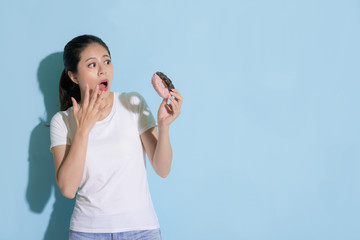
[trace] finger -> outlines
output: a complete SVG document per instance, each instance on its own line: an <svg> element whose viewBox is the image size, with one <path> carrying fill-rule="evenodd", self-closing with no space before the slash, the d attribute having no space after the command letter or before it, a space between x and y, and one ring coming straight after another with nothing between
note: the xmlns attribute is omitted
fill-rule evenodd
<svg viewBox="0 0 360 240"><path fill-rule="evenodd" d="M172 97L169 98L170 102L170 106L171 105L173 110L176 111L180 110L179 109L179 103L175 100L177 99L173 99Z"/></svg>
<svg viewBox="0 0 360 240"><path fill-rule="evenodd" d="M96 101L98 97L99 91L99 87L98 84L95 88L95 89L91 95L90 101L89 104L89 108L92 109L93 109Z"/></svg>
<svg viewBox="0 0 360 240"><path fill-rule="evenodd" d="M73 106L73 112L76 113L79 111L77 102L72 96L71 98Z"/></svg>
<svg viewBox="0 0 360 240"><path fill-rule="evenodd" d="M172 108L173 114L172 112L173 117L177 118L180 115L181 111L180 109L181 105L182 104L180 104L175 100L171 100L170 105Z"/></svg>
<svg viewBox="0 0 360 240"><path fill-rule="evenodd" d="M175 98L179 103L181 105L183 101L183 98L179 92L180 91L175 90L177 91L172 91L170 92L171 96L175 97Z"/></svg>
<svg viewBox="0 0 360 240"><path fill-rule="evenodd" d="M98 93L98 95L96 99L94 107L95 109L99 109L99 107L104 98L103 96L104 92L105 91L100 91L102 92Z"/></svg>
<svg viewBox="0 0 360 240"><path fill-rule="evenodd" d="M178 94L181 95L179 91L176 89L173 89L170 91Z"/></svg>
<svg viewBox="0 0 360 240"><path fill-rule="evenodd" d="M179 92L180 91L170 91L170 95L175 97L176 98L180 100L184 99L183 98ZM173 90L175 90L174 88Z"/></svg>
<svg viewBox="0 0 360 240"><path fill-rule="evenodd" d="M173 89L174 90L170 91L170 94L175 97L182 100L182 96L178 90Z"/></svg>
<svg viewBox="0 0 360 240"><path fill-rule="evenodd" d="M164 106L168 113L172 115L173 114L173 110L171 105L166 104L165 106Z"/></svg>
<svg viewBox="0 0 360 240"><path fill-rule="evenodd" d="M85 91L85 95L83 103L83 108L85 109L87 108L89 104L88 105L89 101L89 88L88 84L86 84Z"/></svg>
<svg viewBox="0 0 360 240"><path fill-rule="evenodd" d="M169 100L167 98L163 98L163 100L161 104L161 106L163 106L167 104L167 100Z"/></svg>

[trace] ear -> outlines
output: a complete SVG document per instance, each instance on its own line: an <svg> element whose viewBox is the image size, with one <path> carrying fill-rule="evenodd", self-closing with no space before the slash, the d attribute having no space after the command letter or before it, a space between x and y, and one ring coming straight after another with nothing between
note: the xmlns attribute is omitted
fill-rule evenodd
<svg viewBox="0 0 360 240"><path fill-rule="evenodd" d="M73 82L77 84L79 84L79 82L77 78L76 74L75 74L70 71L68 71L68 75Z"/></svg>

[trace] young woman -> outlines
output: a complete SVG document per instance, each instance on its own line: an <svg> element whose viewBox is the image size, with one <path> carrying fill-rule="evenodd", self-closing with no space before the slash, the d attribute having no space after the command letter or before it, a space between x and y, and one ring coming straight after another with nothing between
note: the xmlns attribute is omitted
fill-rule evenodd
<svg viewBox="0 0 360 240"><path fill-rule="evenodd" d="M60 99L61 111L54 115L51 122L51 148L54 158L57 184L65 197L72 198L76 197L76 201L70 224L70 239L161 239L158 220L154 210L148 186L145 165L145 151L153 168L158 175L165 178L169 174L172 160L172 150L169 138L169 126L179 115L183 99L178 90L172 90L170 99L163 99L157 114L157 126L153 116L143 97L137 93L119 93L110 91L114 72L109 49L103 41L97 37L89 35L82 35L73 39L65 46L63 58L65 67L60 80Z"/></svg>

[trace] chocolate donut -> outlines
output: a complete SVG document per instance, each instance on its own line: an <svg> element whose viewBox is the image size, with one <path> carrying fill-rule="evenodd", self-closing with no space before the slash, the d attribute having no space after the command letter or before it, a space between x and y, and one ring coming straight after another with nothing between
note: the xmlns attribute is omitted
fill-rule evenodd
<svg viewBox="0 0 360 240"><path fill-rule="evenodd" d="M157 72L153 75L152 80L152 84L157 93L163 98L169 98L170 96L169 91L170 91L175 88L172 82L164 73L160 72Z"/></svg>

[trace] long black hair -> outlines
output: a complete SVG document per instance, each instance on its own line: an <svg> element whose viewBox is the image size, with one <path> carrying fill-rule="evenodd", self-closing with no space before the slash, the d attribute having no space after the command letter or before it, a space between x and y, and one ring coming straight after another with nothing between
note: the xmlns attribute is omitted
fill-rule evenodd
<svg viewBox="0 0 360 240"><path fill-rule="evenodd" d="M81 100L81 95L79 85L73 82L68 75L68 71L69 71L75 74L77 73L77 67L80 60L80 54L88 45L96 43L102 45L108 52L110 57L110 51L106 44L99 38L95 36L91 35L82 35L72 39L70 42L68 42L64 48L63 57L64 69L61 75L59 86L60 110L63 111L67 110L67 109L72 106L71 96L78 102L82 101Z"/></svg>

